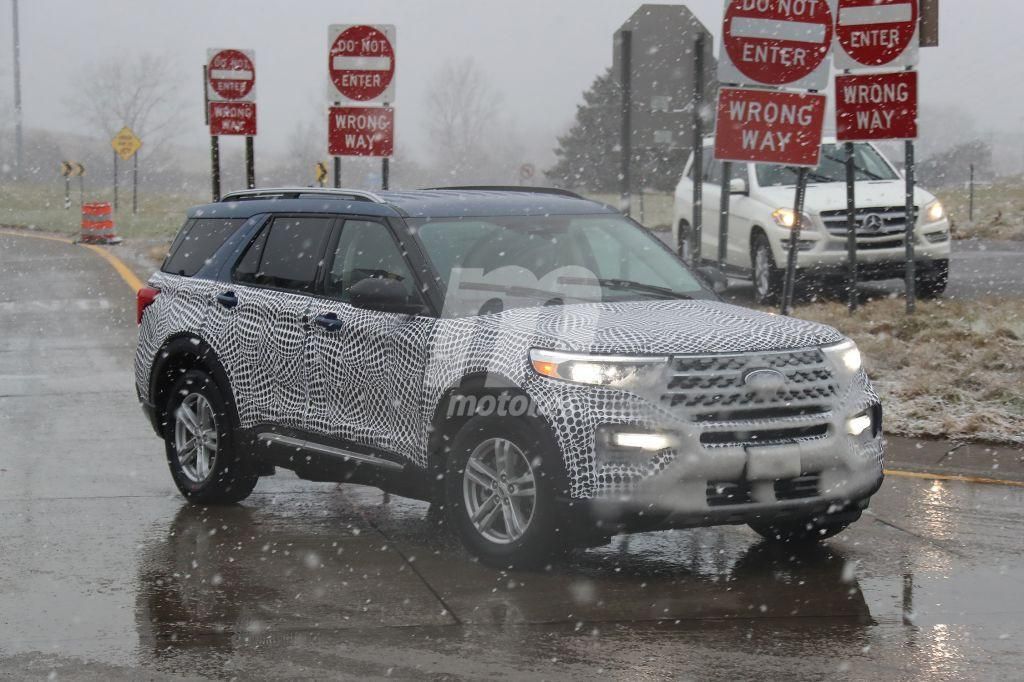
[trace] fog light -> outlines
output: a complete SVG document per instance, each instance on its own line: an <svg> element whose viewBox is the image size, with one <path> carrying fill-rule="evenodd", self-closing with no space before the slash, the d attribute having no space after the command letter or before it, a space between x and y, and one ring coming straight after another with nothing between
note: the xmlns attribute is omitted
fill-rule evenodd
<svg viewBox="0 0 1024 682"><path fill-rule="evenodd" d="M872 426L872 419L869 413L864 413L851 418L847 422L847 430L850 435L859 436Z"/></svg>
<svg viewBox="0 0 1024 682"><path fill-rule="evenodd" d="M659 451L671 447L671 440L667 435L648 433L637 433L619 432L612 435L612 441L614 445L619 447L641 449L651 451Z"/></svg>

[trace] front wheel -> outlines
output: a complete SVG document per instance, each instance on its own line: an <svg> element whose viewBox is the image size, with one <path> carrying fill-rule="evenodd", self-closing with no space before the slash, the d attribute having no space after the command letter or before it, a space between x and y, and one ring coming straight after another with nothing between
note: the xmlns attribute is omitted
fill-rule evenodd
<svg viewBox="0 0 1024 682"><path fill-rule="evenodd" d="M182 495L191 501L204 504L224 504L237 502L249 496L258 481L258 475L235 446L235 440L228 416L226 402L214 380L206 372L191 370L182 375L171 390L167 410L170 420L165 433L166 453L169 467L175 483Z"/></svg>
<svg viewBox="0 0 1024 682"><path fill-rule="evenodd" d="M544 425L528 420L478 416L467 422L454 439L446 464L445 481L445 504L449 523L469 551L484 563L497 567L532 568L543 565L567 545L568 518L558 500L568 496L560 457Z"/></svg>
<svg viewBox="0 0 1024 682"><path fill-rule="evenodd" d="M754 237L751 247L752 275L754 288L755 300L759 305L770 305L776 303L781 293L784 272L777 268L769 240L763 233L759 232Z"/></svg>
<svg viewBox="0 0 1024 682"><path fill-rule="evenodd" d="M947 289L949 276L949 260L933 261L931 268L923 271L918 269L915 275L915 284L917 295L923 299L932 299L941 297Z"/></svg>

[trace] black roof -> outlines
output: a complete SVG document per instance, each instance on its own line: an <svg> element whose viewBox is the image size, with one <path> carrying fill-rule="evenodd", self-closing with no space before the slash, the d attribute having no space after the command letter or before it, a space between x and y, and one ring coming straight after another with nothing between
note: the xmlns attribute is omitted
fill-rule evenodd
<svg viewBox="0 0 1024 682"><path fill-rule="evenodd" d="M614 208L559 190L524 188L446 188L398 191L366 192L353 191L348 196L343 189L326 191L313 188L292 188L229 194L221 202L194 207L189 212L189 217L245 218L262 213L275 212L318 213L343 213L376 216L431 218L557 215L616 214Z"/></svg>

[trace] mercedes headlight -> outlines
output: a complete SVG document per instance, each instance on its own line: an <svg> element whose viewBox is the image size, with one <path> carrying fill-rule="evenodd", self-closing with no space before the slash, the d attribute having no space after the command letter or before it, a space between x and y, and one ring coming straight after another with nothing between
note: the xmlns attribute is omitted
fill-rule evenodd
<svg viewBox="0 0 1024 682"><path fill-rule="evenodd" d="M823 351L834 367L838 375L849 381L862 368L862 359L860 351L854 341L848 339L840 343L823 347Z"/></svg>
<svg viewBox="0 0 1024 682"><path fill-rule="evenodd" d="M946 215L944 208L941 202L936 200L926 206L924 213L925 221L928 223L933 223L941 221Z"/></svg>
<svg viewBox="0 0 1024 682"><path fill-rule="evenodd" d="M538 349L531 349L529 356L534 371L543 376L581 384L619 387L636 384L659 374L669 361L666 356L648 357L618 356L578 354Z"/></svg>
<svg viewBox="0 0 1024 682"><path fill-rule="evenodd" d="M771 215L778 226L788 229L794 229L796 222L796 212L791 208L787 208L783 207L776 210ZM801 229L806 230L811 228L812 224L810 216L802 212Z"/></svg>

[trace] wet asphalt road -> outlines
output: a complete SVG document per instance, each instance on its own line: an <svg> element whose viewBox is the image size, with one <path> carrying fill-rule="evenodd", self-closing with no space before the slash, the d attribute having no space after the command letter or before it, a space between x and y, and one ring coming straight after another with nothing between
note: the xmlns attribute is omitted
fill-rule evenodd
<svg viewBox="0 0 1024 682"><path fill-rule="evenodd" d="M1024 658L1024 489L889 478L863 520L819 549L798 553L770 549L741 526L616 538L610 546L581 553L543 573L505 573L474 565L444 533L426 505L360 487L305 483L285 473L263 481L242 506L206 509L187 506L172 488L162 451L135 402L130 371L135 333L132 292L100 258L78 246L0 235L0 677L99 679L295 678L632 679L1020 679Z"/></svg>

